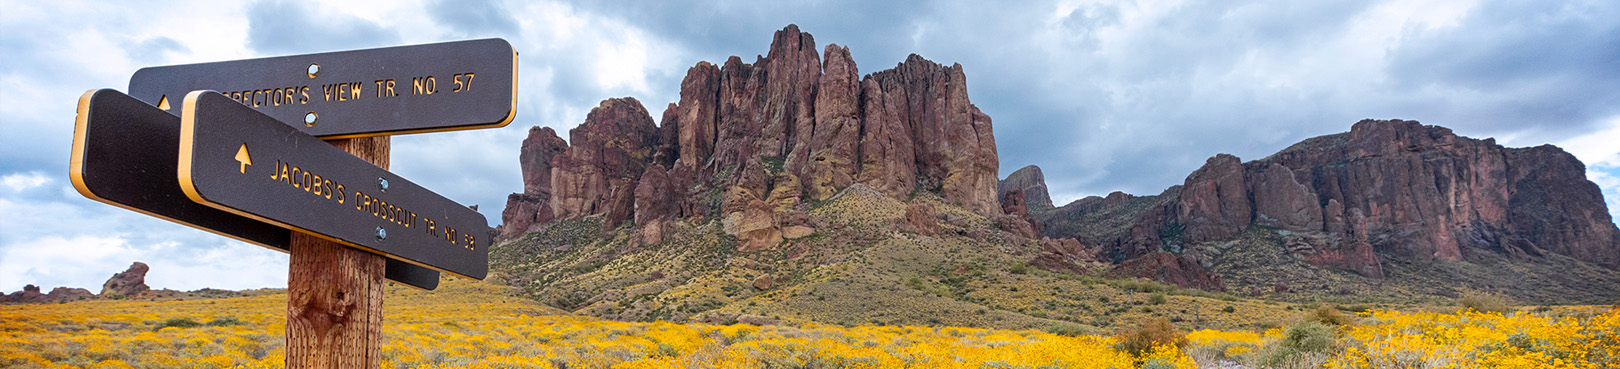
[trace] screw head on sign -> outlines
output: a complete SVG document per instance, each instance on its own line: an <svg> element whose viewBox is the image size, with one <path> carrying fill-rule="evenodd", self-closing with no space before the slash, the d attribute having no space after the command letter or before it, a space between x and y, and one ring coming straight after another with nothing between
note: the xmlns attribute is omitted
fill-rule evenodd
<svg viewBox="0 0 1620 369"><path fill-rule="evenodd" d="M389 185L389 184L387 180L383 178L379 178L378 181L379 189L384 192L388 191Z"/></svg>
<svg viewBox="0 0 1620 369"><path fill-rule="evenodd" d="M311 64L307 69L307 74L309 78L313 78L317 77L320 72L320 66L317 64Z"/></svg>
<svg viewBox="0 0 1620 369"><path fill-rule="evenodd" d="M304 123L307 126L313 126L316 122L318 118L318 114L314 112L308 112L304 117Z"/></svg>
<svg viewBox="0 0 1620 369"><path fill-rule="evenodd" d="M377 227L376 230L376 238L380 240L386 239L387 235L387 233L385 229L381 227Z"/></svg>

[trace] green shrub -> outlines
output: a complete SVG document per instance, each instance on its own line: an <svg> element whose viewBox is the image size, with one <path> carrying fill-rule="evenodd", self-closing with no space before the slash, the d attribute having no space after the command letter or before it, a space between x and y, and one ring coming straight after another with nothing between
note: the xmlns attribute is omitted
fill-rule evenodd
<svg viewBox="0 0 1620 369"><path fill-rule="evenodd" d="M1224 312L1227 313L1234 313L1236 309L1232 306L1227 306L1221 310Z"/></svg>
<svg viewBox="0 0 1620 369"><path fill-rule="evenodd" d="M1314 321L1303 321L1289 327L1280 341L1258 354L1265 367L1294 368L1318 367L1327 356L1330 351L1336 349L1336 333L1333 327Z"/></svg>
<svg viewBox="0 0 1620 369"><path fill-rule="evenodd" d="M1062 336L1075 337L1087 334L1081 326L1073 324L1059 323L1061 324L1054 324L1047 327L1046 332Z"/></svg>
<svg viewBox="0 0 1620 369"><path fill-rule="evenodd" d="M1514 307L1515 303L1505 296L1486 292L1464 291L1456 302L1461 310L1472 310L1485 313L1497 313L1506 315L1516 310Z"/></svg>
<svg viewBox="0 0 1620 369"><path fill-rule="evenodd" d="M1285 331L1282 341L1282 346L1298 352L1324 352L1335 342L1336 334L1333 327L1314 321L1305 321L1291 326Z"/></svg>
<svg viewBox="0 0 1620 369"><path fill-rule="evenodd" d="M1116 333L1116 349L1127 352L1139 357L1151 351L1153 347L1160 345L1173 345L1179 348L1187 346L1188 342L1183 333L1176 328L1169 320L1163 317L1149 317L1141 319L1136 326L1122 329Z"/></svg>
<svg viewBox="0 0 1620 369"><path fill-rule="evenodd" d="M1305 320L1316 322L1332 326L1340 326L1349 324L1353 322L1353 317L1343 313L1335 307L1324 305L1316 308L1315 310L1308 314Z"/></svg>
<svg viewBox="0 0 1620 369"><path fill-rule="evenodd" d="M1148 298L1148 303L1152 305L1158 305L1166 303L1166 297L1164 293L1153 293Z"/></svg>
<svg viewBox="0 0 1620 369"><path fill-rule="evenodd" d="M157 331L167 327L190 328L201 326L202 324L188 318L174 318L168 320L153 327L152 331Z"/></svg>
<svg viewBox="0 0 1620 369"><path fill-rule="evenodd" d="M206 323L207 326L214 326L216 327L223 326L240 325L245 323L235 317L231 317L227 317L219 318L213 320Z"/></svg>

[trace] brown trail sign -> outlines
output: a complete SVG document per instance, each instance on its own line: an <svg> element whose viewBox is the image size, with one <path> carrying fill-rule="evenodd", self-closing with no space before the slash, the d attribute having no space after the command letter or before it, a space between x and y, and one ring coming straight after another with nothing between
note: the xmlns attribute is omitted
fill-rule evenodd
<svg viewBox="0 0 1620 369"><path fill-rule="evenodd" d="M87 198L282 252L290 251L291 230L202 205L188 199L178 185L176 171L180 131L180 118L114 90L89 90L79 99L70 169L70 175L74 188ZM416 288L431 290L438 285L439 272L390 258L386 265L386 278Z"/></svg>
<svg viewBox="0 0 1620 369"><path fill-rule="evenodd" d="M472 279L483 279L487 272L489 239L484 215L448 199L216 92L196 91L186 95L181 112L178 176L181 188L192 201L264 222L279 225L363 250Z"/></svg>
<svg viewBox="0 0 1620 369"><path fill-rule="evenodd" d="M517 54L509 43L501 38L463 41L206 63L142 68L130 78L129 95L177 115L179 100L193 90L216 90L232 99L317 137L331 139L499 127L505 126L515 117Z"/></svg>

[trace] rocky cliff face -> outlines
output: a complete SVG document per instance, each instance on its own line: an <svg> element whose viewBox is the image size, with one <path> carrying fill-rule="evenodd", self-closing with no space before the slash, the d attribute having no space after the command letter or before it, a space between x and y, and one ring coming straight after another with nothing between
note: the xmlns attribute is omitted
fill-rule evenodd
<svg viewBox="0 0 1620 369"><path fill-rule="evenodd" d="M1034 210L1042 210L1054 208L1044 179L1044 175L1039 167L1034 165L1028 165L1013 172L1006 178L999 181L997 187L998 196L1001 200L1004 208L1009 206L1009 201L1019 200L1028 208ZM1020 193L1020 197L1016 199L1008 199L1008 194L1016 191Z"/></svg>
<svg viewBox="0 0 1620 369"><path fill-rule="evenodd" d="M502 231L505 239L518 236L551 219L530 215L549 207L553 219L604 214L603 228L612 229L632 219L639 225L660 220L696 216L724 219L749 248L764 248L783 240L782 234L804 234L804 201L825 200L852 184L863 183L887 195L903 198L918 190L935 191L947 201L988 217L1002 213L996 190L999 166L990 119L968 100L965 73L960 65L944 66L913 55L894 68L861 77L848 48L832 44L818 50L813 37L791 25L776 33L768 53L749 64L734 55L721 66L702 61L690 68L681 85L680 100L666 108L657 127L643 105L631 98L606 100L570 133L570 145L525 143L525 193L510 197ZM549 186L527 171L546 169L528 161L551 156Z"/></svg>
<svg viewBox="0 0 1620 369"><path fill-rule="evenodd" d="M552 160L564 151L568 144L549 127L533 127L524 141L520 153L520 162L524 185L524 192L509 195L507 205L502 215L502 225L497 229L502 238L512 238L533 230L538 226L551 220L554 216L550 203L552 193L551 176Z"/></svg>
<svg viewBox="0 0 1620 369"><path fill-rule="evenodd" d="M1088 198L1040 216L1051 237L1079 237L1083 242L1099 245L1117 260L1139 258L1164 249L1191 249L1231 240L1255 226L1281 231L1287 248L1313 265L1350 270L1375 280L1386 277L1381 258L1401 258L1405 260L1461 260L1470 252L1493 252L1524 260L1556 253L1610 268L1620 267L1620 235L1609 216L1597 186L1585 178L1584 165L1558 147L1504 148L1490 139L1478 140L1455 135L1450 129L1407 121L1364 120L1355 124L1350 132L1307 139L1267 158L1246 162L1225 153L1212 157L1180 186L1158 196L1139 198L1121 194L1120 200ZM1130 219L1130 226L1096 227L1077 226L1073 222L1106 213ZM1169 265L1161 255L1157 263L1141 262L1132 265Z"/></svg>

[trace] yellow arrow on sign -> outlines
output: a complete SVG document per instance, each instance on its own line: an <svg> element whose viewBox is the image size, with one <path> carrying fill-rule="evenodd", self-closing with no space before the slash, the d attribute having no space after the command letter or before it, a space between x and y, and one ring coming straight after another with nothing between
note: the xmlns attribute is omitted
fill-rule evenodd
<svg viewBox="0 0 1620 369"><path fill-rule="evenodd" d="M249 153L248 149L245 143L244 143L236 154L234 159L240 163L240 172L245 174L245 169L247 165L252 165L252 160Z"/></svg>

